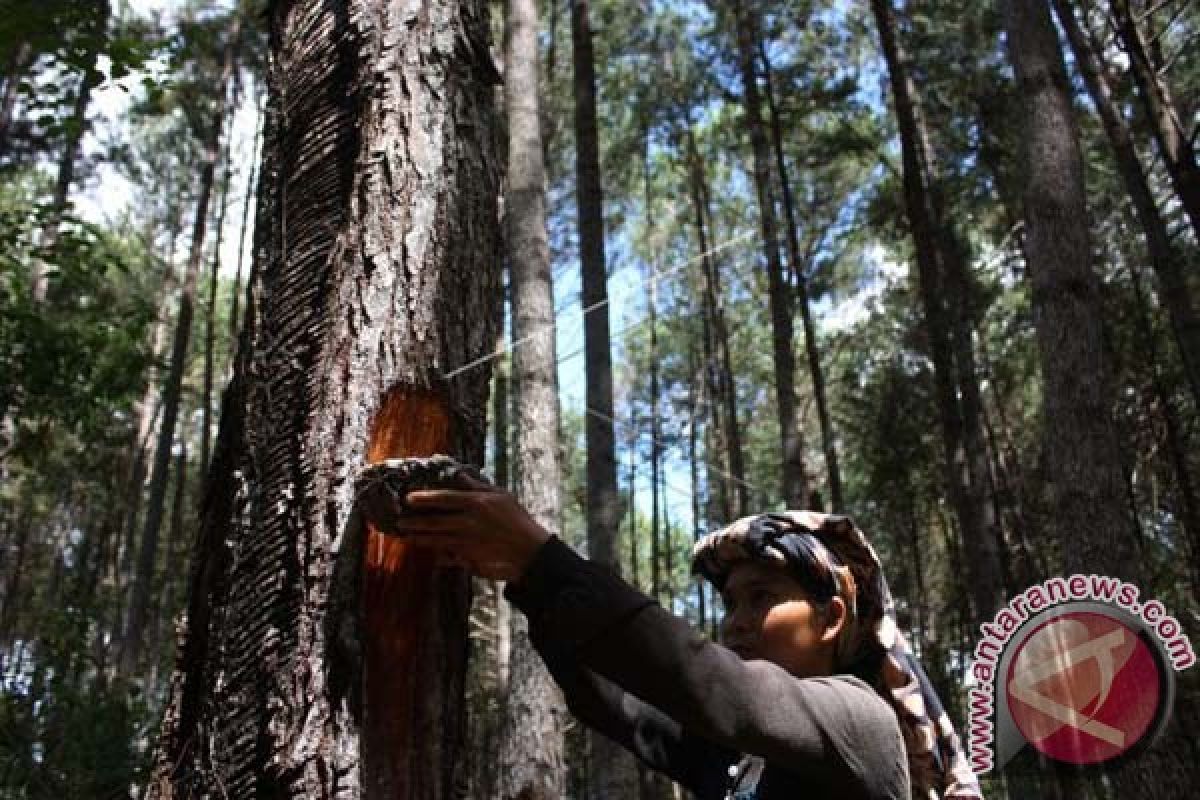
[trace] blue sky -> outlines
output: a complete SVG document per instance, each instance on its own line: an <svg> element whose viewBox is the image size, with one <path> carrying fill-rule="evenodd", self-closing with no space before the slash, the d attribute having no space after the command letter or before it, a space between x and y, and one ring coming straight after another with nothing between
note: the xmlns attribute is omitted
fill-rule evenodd
<svg viewBox="0 0 1200 800"><path fill-rule="evenodd" d="M564 410L584 414L583 324L581 316L578 251L567 253L555 266L557 319L560 399ZM614 365L620 362L625 351L625 334L640 329L647 318L650 293L646 267L632 252L625 230L607 230L610 271L608 316L613 337ZM95 150L100 140L129 138L121 131L131 96L139 90L140 75L124 78L125 89L110 82L97 89L91 114L96 129L85 146ZM97 176L76 200L82 214L97 221L115 217L141 191L110 167L102 167ZM823 298L815 308L821 330L827 332L847 327L865 315L870 298L878 295L889 281L904 278L895 265L883 265L879 279L851 296L837 299ZM235 169L228 201L239 211L255 153L251 152L257 110L252 106L258 90L248 86L234 119L233 146ZM684 530L691 527L690 477L681 454L670 454L666 465L667 501L671 516ZM729 276L743 286L749 282L748 272L757 263L755 221L747 218L744 229L734 235L742 238L728 249L726 263L746 277ZM233 229L227 231L222 248L222 267L231 275L236 266L240 213L228 215ZM180 4L169 0L126 0L125 6L138 14L163 13L168 20ZM661 235L669 235L671 225L686 225L686 203L675 214L658 223ZM871 104L880 103L878 80L865 79L861 90ZM616 371L618 415L621 419L620 400L632 387L618 383L629 378L628 371ZM638 481L639 506L649 507L649 482ZM656 265L660 273L669 273L688 266L675 262ZM648 465L639 465L639 476L648 476ZM618 443L626 440L627 433L618 429ZM622 463L620 473L623 477L628 466ZM878 258L878 250L867 256Z"/></svg>

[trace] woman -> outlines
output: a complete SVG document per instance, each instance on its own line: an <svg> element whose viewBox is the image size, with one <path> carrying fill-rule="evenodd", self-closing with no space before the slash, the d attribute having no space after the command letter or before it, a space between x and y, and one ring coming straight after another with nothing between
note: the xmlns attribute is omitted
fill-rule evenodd
<svg viewBox="0 0 1200 800"><path fill-rule="evenodd" d="M364 504L369 519L421 546L433 548L482 577L508 581L506 597L529 618L530 637L578 718L616 741L705 800L797 797L868 798L977 798L982 796L935 695L895 628L889 596L874 552L848 518L803 511L747 517L705 537L695 548L693 568L720 589L727 611L718 646L604 568L584 559L536 523L507 492L461 472L458 488L410 491L401 498L376 495Z"/></svg>

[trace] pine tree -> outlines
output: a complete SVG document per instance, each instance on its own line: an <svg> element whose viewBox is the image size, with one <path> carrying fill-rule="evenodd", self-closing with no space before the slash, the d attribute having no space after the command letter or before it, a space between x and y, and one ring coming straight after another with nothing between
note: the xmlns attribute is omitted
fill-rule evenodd
<svg viewBox="0 0 1200 800"><path fill-rule="evenodd" d="M150 795L155 797L234 796L449 798L455 794L462 743L468 580L460 570L437 568L431 555L371 529L365 541L347 541L356 468L389 457L446 452L472 464L482 462L488 365L469 366L494 347L499 321L497 189L492 88L498 77L490 56L484 3L429 3L412 19L396 3L348 4L306 2L272 6L265 134L249 309L232 385L226 392L192 568L186 618ZM332 591L335 567L362 580L344 596ZM356 636L342 638L340 620L359 606L363 616Z"/></svg>

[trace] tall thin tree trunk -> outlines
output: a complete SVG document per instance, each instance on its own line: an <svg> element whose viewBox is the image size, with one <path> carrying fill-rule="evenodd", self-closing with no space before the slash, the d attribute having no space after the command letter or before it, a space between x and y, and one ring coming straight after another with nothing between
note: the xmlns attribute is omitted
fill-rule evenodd
<svg viewBox="0 0 1200 800"><path fill-rule="evenodd" d="M636 487L638 454L637 450L638 438L638 420L636 408L631 404L630 413L628 445L629 460L628 481L628 514L629 526L628 530L629 542L630 583L635 587L640 587L639 578L639 556L636 503L637 493Z"/></svg>
<svg viewBox="0 0 1200 800"><path fill-rule="evenodd" d="M1161 371L1162 359L1157 342L1157 335L1151 322L1149 306L1137 267L1131 264L1130 269L1137 306L1137 323L1153 390L1165 427L1165 447L1167 458L1175 475L1177 508L1175 514L1182 526L1184 548L1188 556L1186 560L1189 576L1194 592L1200 593L1200 506L1197 502L1196 488L1189 464L1184 427L1175 409L1171 392L1164 382Z"/></svg>
<svg viewBox="0 0 1200 800"><path fill-rule="evenodd" d="M660 489L662 496L663 522L663 540L662 544L664 556L664 588L666 596L666 607L674 612L675 593L673 579L674 562L673 557L673 529L666 499L666 487L664 483Z"/></svg>
<svg viewBox="0 0 1200 800"><path fill-rule="evenodd" d="M800 311L804 335L806 356L820 428L832 509L839 512L845 510L836 444L826 391L825 380L811 307L807 276L808 265L803 258L798 236L798 224L784 150L781 119L775 103L771 67L765 47L760 42L760 55L765 81L765 96L767 100L775 162L780 184L786 227L785 239L795 281L796 301Z"/></svg>
<svg viewBox="0 0 1200 800"><path fill-rule="evenodd" d="M950 215L944 208L942 188L934 178L934 207L939 235L946 290L946 304L950 310L951 341L954 355L956 385L960 403L963 458L968 491L967 500L978 526L979 554L985 560L979 566L979 572L987 582L985 589L993 598L993 604L982 612L985 616L999 607L1005 595L1005 587L1011 587L1011 569L997 504L995 483L992 478L984 419L984 411L974 349L974 342L977 313L975 309L977 292L969 267L966 244L948 220Z"/></svg>
<svg viewBox="0 0 1200 800"><path fill-rule="evenodd" d="M663 548L661 539L659 491L661 476L660 463L661 457L658 402L659 388L657 338L657 279L651 276L649 325L650 329L650 442L651 474L651 595L661 601L663 585L661 571L661 564L663 557Z"/></svg>
<svg viewBox="0 0 1200 800"><path fill-rule="evenodd" d="M1192 122L1183 118L1173 99L1165 77L1151 53L1129 0L1113 0L1110 7L1122 46L1130 60L1130 68L1146 118L1163 159L1174 190L1189 219L1196 239L1200 241L1200 171L1193 133L1188 129Z"/></svg>
<svg viewBox="0 0 1200 800"><path fill-rule="evenodd" d="M588 491L587 505L589 557L597 562L615 566L615 523L618 518L614 438L612 422L613 398L603 210L603 197L596 112L596 96L592 42L587 0L571 0L574 61L577 195L582 282L582 301L585 311L585 358L587 378L586 402L589 410L586 425Z"/></svg>
<svg viewBox="0 0 1200 800"><path fill-rule="evenodd" d="M619 570L617 544L619 513L613 421L613 396L603 210L603 196L597 124L595 70L588 0L571 0L576 146L576 183L583 306L587 315L584 322L586 390L587 553L592 560ZM637 792L637 774L632 757L610 740L600 735L590 736L590 761L596 768L589 771L590 800L627 800Z"/></svg>
<svg viewBox="0 0 1200 800"><path fill-rule="evenodd" d="M150 626L150 696L156 696L159 680L159 666L164 643L173 641L174 606L176 602L176 589L185 580L186 570L180 569L176 557L185 531L188 501L187 488L188 481L187 474L188 447L185 439L181 444L175 457L174 474L175 482L168 531L162 547L165 566L163 584L154 607L154 619Z"/></svg>
<svg viewBox="0 0 1200 800"><path fill-rule="evenodd" d="M1005 409L1004 398L1007 394L1000 385L1000 379L991 367L985 337L980 337L980 352L995 411L995 424L990 424L986 403L983 415L1002 474L1000 485L1005 486L1010 494L1001 504L1013 517L1012 527L1019 554L1013 559L1014 579L1027 586L1041 575L1051 574L1046 548L1034 544L1044 537L1044 524L1033 509L1035 505L1029 498L1030 489L1020 455L1013 434L1013 425Z"/></svg>
<svg viewBox="0 0 1200 800"><path fill-rule="evenodd" d="M418 14L387 0L271 4L268 108L247 323L241 331L233 382L226 391L192 569L186 622L149 796L446 800L459 794L470 581L462 570L438 567L432 554L355 523L353 474L362 463L443 451L471 464L483 462L489 361L500 323L494 89L499 77L489 55L487 7L481 0L421 3Z"/></svg>
<svg viewBox="0 0 1200 800"><path fill-rule="evenodd" d="M732 471L729 465L729 449L726 445L727 440L723 433L720 411L710 399L708 406L710 413L705 429L706 477L705 517L709 519L731 520L733 516L729 490L731 483L726 477ZM716 397L719 393L717 386L718 382L713 325L705 303L701 316L702 338L704 350L704 362L699 379L703 381L706 398ZM722 474L719 481L714 480L719 470ZM737 486L746 487L743 481Z"/></svg>
<svg viewBox="0 0 1200 800"><path fill-rule="evenodd" d="M1168 314L1175 340L1194 400L1200 405L1200 316L1197 311L1195 298L1187 279L1187 268L1181 251L1173 245L1165 222L1155 200L1128 127L1113 100L1113 92L1106 72L1092 48L1068 0L1053 0L1057 16L1071 46L1076 66L1081 74L1113 150L1116 161L1135 213L1145 235L1148 255L1159 284L1159 297Z"/></svg>
<svg viewBox="0 0 1200 800"><path fill-rule="evenodd" d="M1128 507L1118 436L1112 413L1113 385L1104 341L1100 281L1092 265L1085 194L1084 165L1066 71L1047 0L1006 0L1002 6L1008 49L1024 111L1022 148L1027 259L1033 286L1034 316L1043 375L1042 450L1066 573L1101 573L1136 582L1139 576L1139 545ZM1171 722L1153 747L1110 771L1119 797L1190 798L1200 779L1190 740L1178 721L1191 702L1182 696Z"/></svg>
<svg viewBox="0 0 1200 800"><path fill-rule="evenodd" d="M997 531L988 529L981 511L990 501L980 486L972 490L970 454L966 452L963 415L959 405L950 322L943 300L943 252L939 252L937 217L927 180L930 175L928 135L920 127L916 111L916 90L908 72L907 61L897 35L895 14L890 0L870 0L887 65L901 141L905 206L915 250L919 290L933 364L939 418L945 452L944 466L947 489L960 526L966 556L965 565L972 593L972 619L983 620L1002 604L1003 573L999 561Z"/></svg>
<svg viewBox="0 0 1200 800"><path fill-rule="evenodd" d="M253 194L257 191L257 169L259 164L264 114L260 106L256 114L256 123L251 154L251 171L247 181L243 203L241 223L239 230L239 244L235 276L230 289L230 329L229 334L231 345L237 341L240 323L240 303L242 288L243 257L249 218L249 211ZM232 368L233 354L230 354L230 367Z"/></svg>
<svg viewBox="0 0 1200 800"><path fill-rule="evenodd" d="M749 513L749 496L746 480L736 388L733 371L728 330L724 313L720 273L711 250L710 201L705 165L697 147L690 122L684 130L689 189L694 213L694 224L701 255L703 316L706 327L706 374L714 375L712 398L718 409L713 415L727 452L728 476L722 478L722 495L728 497L731 482L737 506L731 509L727 502L723 508L722 518L728 523L734 515L740 517Z"/></svg>
<svg viewBox="0 0 1200 800"><path fill-rule="evenodd" d="M232 177L232 115L229 115L229 127L224 138L224 155L225 169L218 203L212 263L208 281L208 294L205 305L205 316L202 387L200 403L201 419L201 445L199 465L199 473L202 477L201 486L209 464L212 420L212 396L214 377L214 360L217 296L221 263L221 251L224 234L229 191Z"/></svg>
<svg viewBox="0 0 1200 800"><path fill-rule="evenodd" d="M561 470L558 446L559 417L553 283L546 227L545 180L540 125L537 35L539 30L537 0L508 0L505 34L506 47L504 92L509 135L505 214L511 281L514 389L517 401L515 425L516 497L540 525L551 531L562 532ZM512 614L510 671L498 755L498 798L505 800L553 800L562 796L566 788L566 765L564 755L564 701L529 640L528 624L523 614Z"/></svg>
<svg viewBox="0 0 1200 800"><path fill-rule="evenodd" d="M149 494L136 565L120 648L120 667L127 676L132 674L141 657L144 645L141 635L145 623L158 548L160 531L167 489L167 475L174 441L193 322L195 292L202 264L209 202L211 197L224 122L227 94L235 71L237 40L240 35L239 19L236 15L222 59L222 70L217 85L218 96L213 116L203 144L199 193L193 225L189 255L180 292L169 366L162 392L162 418L150 473Z"/></svg>
<svg viewBox="0 0 1200 800"><path fill-rule="evenodd" d="M771 153L763 119L761 98L755 66L758 34L758 24L751 4L745 0L736 0L732 5L736 33L739 69L743 87L742 102L751 145L753 174L762 235L768 287L768 303L771 322L776 403L780 431L782 462L782 498L789 508L807 508L811 502L804 458L804 447L795 398L795 358L793 348L792 300L780 260L780 248L771 178Z"/></svg>
<svg viewBox="0 0 1200 800"><path fill-rule="evenodd" d="M649 357L650 383L650 440L651 476L651 595L661 602L664 585L662 580L663 556L670 551L664 549L661 521L660 490L662 471L661 425L659 411L659 398L660 392L658 342L658 281L657 268L652 261L646 265L648 273L650 290L648 301L649 307L650 346ZM644 205L646 217L651 219L653 212L653 201L650 164L650 140L648 131L644 126L641 132ZM642 774L642 797L647 797L647 783L644 768Z"/></svg>
<svg viewBox="0 0 1200 800"><path fill-rule="evenodd" d="M133 570L136 536L142 506L146 473L147 448L162 409L159 378L156 370L151 368L141 398L134 409L131 465L124 524L121 537L114 551L117 560L113 578L122 599ZM167 255L164 261L161 283L164 289L161 299L165 304L167 288L173 285L175 253L181 226L181 213L177 204L172 203L167 221L168 231ZM167 322L162 313L156 315L151 328L149 351L155 363L165 356ZM118 631L115 638L120 639L119 631L124 618L124 606L119 602L114 628ZM171 187L173 182L168 178L163 185Z"/></svg>
<svg viewBox="0 0 1200 800"><path fill-rule="evenodd" d="M687 386L688 454L693 541L698 540L707 523L703 519L703 514L700 489L698 456L699 444L698 425L701 418L703 401L698 397L705 389L696 360L694 344L688 348L690 373L694 377ZM696 591L697 625L700 630L706 629L708 616L705 592L705 582L699 575L693 580Z"/></svg>

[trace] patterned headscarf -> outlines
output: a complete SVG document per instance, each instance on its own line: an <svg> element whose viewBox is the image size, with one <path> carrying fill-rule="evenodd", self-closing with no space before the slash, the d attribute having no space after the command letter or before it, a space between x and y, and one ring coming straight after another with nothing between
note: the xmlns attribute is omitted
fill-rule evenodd
<svg viewBox="0 0 1200 800"><path fill-rule="evenodd" d="M982 793L956 733L931 683L896 623L895 607L878 557L864 535L848 517L808 511L789 511L745 517L704 537L694 547L692 569L721 589L735 563L750 560L771 562L794 573L806 587L817 587L819 601L836 592L846 604L847 618L834 652L837 668L870 680L896 711L907 750L913 799L927 800L981 800Z"/></svg>

